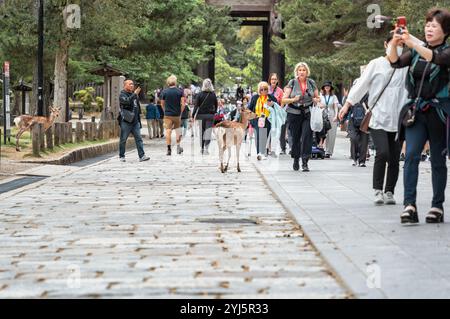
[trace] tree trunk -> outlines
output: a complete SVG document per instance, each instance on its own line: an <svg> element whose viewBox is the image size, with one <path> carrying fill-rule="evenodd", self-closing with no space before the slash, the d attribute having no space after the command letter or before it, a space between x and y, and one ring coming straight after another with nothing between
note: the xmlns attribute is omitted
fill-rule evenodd
<svg viewBox="0 0 450 319"><path fill-rule="evenodd" d="M57 122L66 122L66 106L67 84L67 66L69 51L69 45L67 41L61 39L59 47L56 53L55 63L54 78L54 93L53 106L61 108L60 116L58 117Z"/></svg>
<svg viewBox="0 0 450 319"><path fill-rule="evenodd" d="M34 55L33 72L32 91L30 101L30 115L37 115L37 105L38 83L38 75L37 56L37 49ZM35 0L33 5L32 12L33 16L36 17L38 16L39 2L38 0Z"/></svg>

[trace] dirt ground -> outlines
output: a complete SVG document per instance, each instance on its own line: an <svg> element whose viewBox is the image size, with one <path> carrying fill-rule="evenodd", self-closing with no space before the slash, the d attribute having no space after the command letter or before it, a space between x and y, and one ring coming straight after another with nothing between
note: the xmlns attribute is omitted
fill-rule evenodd
<svg viewBox="0 0 450 319"><path fill-rule="evenodd" d="M34 164L22 163L15 161L13 161L2 158L0 161L0 181L6 179L7 179L15 175L38 166L40 166L40 164Z"/></svg>

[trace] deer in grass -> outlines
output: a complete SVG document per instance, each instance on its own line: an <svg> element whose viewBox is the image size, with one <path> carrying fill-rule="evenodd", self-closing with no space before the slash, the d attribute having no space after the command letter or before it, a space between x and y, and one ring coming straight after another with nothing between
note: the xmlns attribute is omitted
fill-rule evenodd
<svg viewBox="0 0 450 319"><path fill-rule="evenodd" d="M240 154L240 150L243 140L245 136L249 121L256 118L256 114L246 108L242 108L240 112L240 122L230 121L224 121L216 125L216 134L218 142L219 149L220 169L222 173L226 173L228 170L231 157L231 149L234 145L236 150L237 166L237 170L240 174L241 170L239 160ZM225 166L223 160L225 150L228 150L228 160Z"/></svg>
<svg viewBox="0 0 450 319"><path fill-rule="evenodd" d="M14 122L16 126L19 130L16 136L16 151L20 152L19 142L21 135L26 131L32 129L34 125L39 124L43 124L45 133L53 124L60 114L61 108L52 107L50 110L51 112L49 117L40 116L22 115L15 118Z"/></svg>

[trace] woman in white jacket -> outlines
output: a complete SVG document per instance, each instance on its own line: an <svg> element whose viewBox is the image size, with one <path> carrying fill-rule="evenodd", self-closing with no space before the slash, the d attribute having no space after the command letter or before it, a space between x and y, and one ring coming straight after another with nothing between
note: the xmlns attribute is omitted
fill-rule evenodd
<svg viewBox="0 0 450 319"><path fill-rule="evenodd" d="M337 97L334 93L333 85L331 81L326 81L323 85L321 89L320 100L321 98L320 106L328 115L331 125L331 129L327 132L325 140L326 142L326 158L331 158L334 152L335 144L337 135L338 121L338 106L339 102Z"/></svg>
<svg viewBox="0 0 450 319"><path fill-rule="evenodd" d="M346 102L339 115L342 121L351 106L357 103L363 98L366 93L369 93L369 108L376 104L373 108L371 121L369 125L370 133L376 149L376 154L373 177L373 187L375 191L375 204L380 205L384 204L391 205L397 204L394 197L395 189L399 175L399 161L401 149L401 143L396 140L400 111L407 101L408 95L406 88L405 81L408 68L396 69L392 68L390 62L387 57L380 57L371 61L366 68L360 78L350 92ZM384 44L388 52L389 44L394 36L391 33ZM386 179L386 165L388 166ZM386 87L384 93L381 92Z"/></svg>

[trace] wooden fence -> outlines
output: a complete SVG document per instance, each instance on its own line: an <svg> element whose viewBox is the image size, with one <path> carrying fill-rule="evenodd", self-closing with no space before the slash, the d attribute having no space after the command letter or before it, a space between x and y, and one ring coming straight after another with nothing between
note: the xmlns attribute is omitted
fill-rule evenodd
<svg viewBox="0 0 450 319"><path fill-rule="evenodd" d="M113 138L118 138L120 134L120 128L117 121L107 121L98 123L90 122L77 122L75 127L73 127L73 123L56 123L44 133L43 125L41 124L34 126L32 130L32 143L33 155L37 157L40 156L40 152L46 150L53 150L54 148L64 144L75 143L81 143L85 141L90 141L105 140Z"/></svg>

